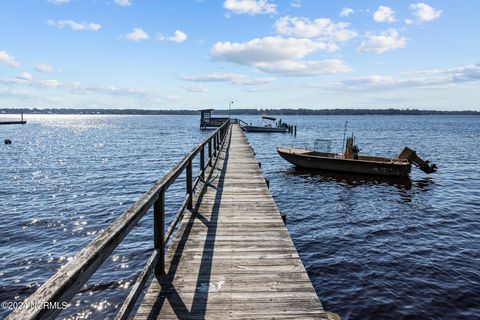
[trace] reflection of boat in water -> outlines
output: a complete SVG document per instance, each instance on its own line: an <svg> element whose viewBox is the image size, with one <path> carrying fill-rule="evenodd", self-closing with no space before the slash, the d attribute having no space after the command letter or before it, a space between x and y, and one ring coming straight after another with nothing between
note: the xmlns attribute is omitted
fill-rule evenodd
<svg viewBox="0 0 480 320"><path fill-rule="evenodd" d="M345 172L349 173L379 176L390 176L405 177L409 175L412 163L417 166L426 173L431 173L437 170L434 164L430 165L429 161L425 161L418 157L415 151L405 147L398 157L392 158L373 156L367 156L359 155L359 148L354 143L354 137L348 137L343 155L339 154L327 152L320 152L307 149L278 147L277 151L282 158L299 167L320 170Z"/></svg>
<svg viewBox="0 0 480 320"><path fill-rule="evenodd" d="M353 174L336 171L326 171L318 170L312 171L312 170L299 167L293 167L285 173L288 175L302 177L308 182L315 183L320 183L333 182L352 187L368 185L378 185L393 186L399 189L408 190L412 188L413 184L417 185L419 182L414 182L407 176L400 177L394 176L378 176L358 174Z"/></svg>
<svg viewBox="0 0 480 320"><path fill-rule="evenodd" d="M290 130L289 129L287 124L280 122L282 121L276 122L276 118L272 117L264 116L262 116L264 123L265 124L257 126L249 124L244 124L242 127L245 131L250 132L275 132L286 133Z"/></svg>

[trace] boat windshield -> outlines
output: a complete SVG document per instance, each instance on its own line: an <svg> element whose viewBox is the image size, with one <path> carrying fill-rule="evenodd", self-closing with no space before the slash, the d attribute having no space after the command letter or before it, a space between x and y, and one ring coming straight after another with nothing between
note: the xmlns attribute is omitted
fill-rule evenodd
<svg viewBox="0 0 480 320"><path fill-rule="evenodd" d="M314 146L313 151L318 152L326 153L330 153L331 151L332 140L322 139L315 139L314 142Z"/></svg>

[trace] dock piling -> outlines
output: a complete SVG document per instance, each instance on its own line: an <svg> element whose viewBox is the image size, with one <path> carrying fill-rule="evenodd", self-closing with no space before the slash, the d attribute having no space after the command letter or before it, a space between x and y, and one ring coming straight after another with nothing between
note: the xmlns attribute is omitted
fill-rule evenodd
<svg viewBox="0 0 480 320"><path fill-rule="evenodd" d="M287 223L287 217L285 212L280 212L280 215L285 226Z"/></svg>

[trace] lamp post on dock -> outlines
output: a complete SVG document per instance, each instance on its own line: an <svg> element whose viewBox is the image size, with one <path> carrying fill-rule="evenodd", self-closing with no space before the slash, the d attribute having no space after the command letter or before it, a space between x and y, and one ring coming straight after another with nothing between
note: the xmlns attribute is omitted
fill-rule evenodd
<svg viewBox="0 0 480 320"><path fill-rule="evenodd" d="M232 101L230 101L229 104L229 120L231 117L231 104L235 103Z"/></svg>

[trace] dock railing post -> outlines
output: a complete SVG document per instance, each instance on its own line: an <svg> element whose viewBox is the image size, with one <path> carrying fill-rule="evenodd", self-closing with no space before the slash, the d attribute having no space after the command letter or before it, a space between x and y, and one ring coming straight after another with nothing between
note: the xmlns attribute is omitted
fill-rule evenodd
<svg viewBox="0 0 480 320"><path fill-rule="evenodd" d="M154 247L158 254L158 260L155 266L155 275L165 275L165 212L165 190L160 190L159 198L155 201L154 206Z"/></svg>
<svg viewBox="0 0 480 320"><path fill-rule="evenodd" d="M200 173L201 179L205 180L205 148L206 147L202 146L200 152Z"/></svg>
<svg viewBox="0 0 480 320"><path fill-rule="evenodd" d="M187 208L191 210L193 207L193 199L192 180L192 163L191 159L190 159L187 165L186 172L186 191L188 195Z"/></svg>
<svg viewBox="0 0 480 320"><path fill-rule="evenodd" d="M216 140L217 142L216 133L213 138L213 157L216 157L217 151L217 144Z"/></svg>
<svg viewBox="0 0 480 320"><path fill-rule="evenodd" d="M208 158L209 156L208 165L211 166L212 166L212 140L210 139L208 143Z"/></svg>

